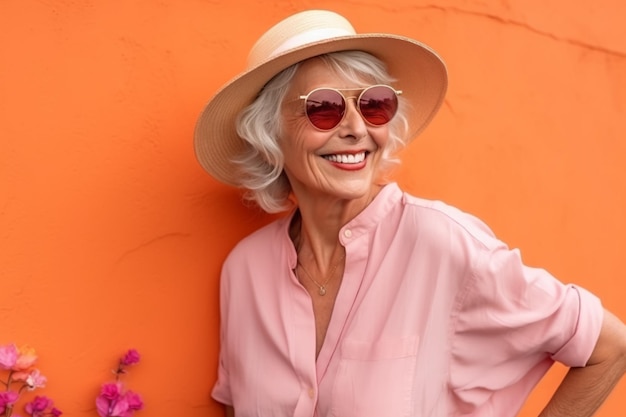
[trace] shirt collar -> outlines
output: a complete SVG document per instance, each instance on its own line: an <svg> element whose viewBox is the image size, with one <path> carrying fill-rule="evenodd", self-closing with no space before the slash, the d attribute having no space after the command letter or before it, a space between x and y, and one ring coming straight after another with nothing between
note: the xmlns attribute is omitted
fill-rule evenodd
<svg viewBox="0 0 626 417"><path fill-rule="evenodd" d="M402 198L403 194L397 183L394 182L386 184L367 207L353 219L341 228L339 238L344 247L349 241L369 232L375 228L383 220Z"/></svg>
<svg viewBox="0 0 626 417"><path fill-rule="evenodd" d="M358 237L371 231L384 219L403 197L403 193L397 183L393 182L385 185L367 207L354 218L341 228L339 234L339 239L342 245L346 246L351 241ZM292 268L295 268L297 260L297 254L289 236L289 226L297 210L296 208L287 216L279 220L283 224L280 226L288 254L289 262Z"/></svg>

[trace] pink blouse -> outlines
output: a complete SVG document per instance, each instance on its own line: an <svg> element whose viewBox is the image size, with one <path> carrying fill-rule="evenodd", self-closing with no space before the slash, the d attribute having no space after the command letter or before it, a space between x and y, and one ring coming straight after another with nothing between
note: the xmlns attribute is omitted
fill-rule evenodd
<svg viewBox="0 0 626 417"><path fill-rule="evenodd" d="M237 417L328 417L379 417L383 416L450 417L455 416L514 417L531 390L555 360L574 367L585 366L598 338L604 313L600 301L588 291L573 285L564 285L544 270L523 265L518 250L509 250L480 220L443 203L420 199L402 192L396 184L388 184L362 213L342 228L339 237L346 250L346 266L342 284L319 358L315 359L315 326L311 298L293 273L298 258L287 232L291 215L262 228L240 242L224 262L221 285L221 347L218 376L212 395L219 402L234 406Z"/></svg>

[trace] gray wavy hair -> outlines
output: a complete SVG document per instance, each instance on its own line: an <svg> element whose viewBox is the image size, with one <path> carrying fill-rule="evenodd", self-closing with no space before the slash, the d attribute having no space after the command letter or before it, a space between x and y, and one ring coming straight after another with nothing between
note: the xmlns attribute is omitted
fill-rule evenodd
<svg viewBox="0 0 626 417"><path fill-rule="evenodd" d="M279 141L281 125L281 106L275 103L281 103L300 64L296 64L279 73L266 84L253 103L246 107L238 116L236 123L237 134L247 143L246 150L232 161L242 173L241 187L246 190L244 198L255 203L268 213L276 213L288 210L294 207L294 201L290 199L291 187L283 168L284 160ZM385 64L374 56L360 51L342 51L319 56L329 67L347 80L358 85L365 79L372 79L377 84L392 84L395 80L387 72ZM398 111L389 126L390 137L387 145L383 151L381 161L381 173L387 172L400 161L393 155L406 144L408 102L399 96L400 103Z"/></svg>

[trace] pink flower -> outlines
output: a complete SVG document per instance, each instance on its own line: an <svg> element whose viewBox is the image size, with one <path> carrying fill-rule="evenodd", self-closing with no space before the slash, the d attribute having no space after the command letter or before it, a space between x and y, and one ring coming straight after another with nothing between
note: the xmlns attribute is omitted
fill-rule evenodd
<svg viewBox="0 0 626 417"><path fill-rule="evenodd" d="M129 405L126 399L122 397L117 401L113 404L110 415L112 417L126 417L131 415L133 411L129 410Z"/></svg>
<svg viewBox="0 0 626 417"><path fill-rule="evenodd" d="M4 392L0 392L0 414L4 414L8 406L10 407L11 406L16 402L19 397L18 393L17 393L13 391L2 391Z"/></svg>
<svg viewBox="0 0 626 417"><path fill-rule="evenodd" d="M110 383L102 385L101 393L96 400L96 406L98 414L102 417L130 417L136 411L143 409L143 402L140 396L132 391L128 391L122 394L120 389L122 388L120 383Z"/></svg>
<svg viewBox="0 0 626 417"><path fill-rule="evenodd" d="M14 343L6 346L0 346L0 368L7 370L12 368L16 363L18 355L18 351Z"/></svg>
<svg viewBox="0 0 626 417"><path fill-rule="evenodd" d="M43 417L45 411L50 407L52 407L53 403L52 400L44 396L36 396L33 400L25 405L24 410L30 415L34 417Z"/></svg>
<svg viewBox="0 0 626 417"><path fill-rule="evenodd" d="M110 416L109 412L111 405L111 400L105 398L101 395L99 395L96 399L96 408L99 416L102 417L106 417Z"/></svg>
<svg viewBox="0 0 626 417"><path fill-rule="evenodd" d="M106 383L102 385L100 395L96 399L96 406L98 414L102 417L108 417L112 416L111 411L112 413L113 408L121 397L121 393L122 389L121 383Z"/></svg>
<svg viewBox="0 0 626 417"><path fill-rule="evenodd" d="M121 396L121 392L122 388L121 383L106 383L102 385L101 390L100 396L108 400L117 400Z"/></svg>
<svg viewBox="0 0 626 417"><path fill-rule="evenodd" d="M119 359L117 369L113 371L116 376L116 382L112 383L106 383L102 385L100 393L96 399L96 407L98 414L102 417L131 417L135 411L142 410L144 405L140 396L132 391L125 391L122 384L119 380L121 375L126 373L125 367L137 364L140 360L140 356L137 350L130 349Z"/></svg>
<svg viewBox="0 0 626 417"><path fill-rule="evenodd" d="M53 406L53 401L45 396L36 396L33 401L30 402L25 405L24 410L32 417L40 417L49 416L58 417L63 413L58 409Z"/></svg>
<svg viewBox="0 0 626 417"><path fill-rule="evenodd" d="M38 369L34 369L29 372L19 371L21 372L15 372L12 379L15 381L20 381L24 382L26 388L31 391L37 388L44 388L47 381L46 377L42 375Z"/></svg>
<svg viewBox="0 0 626 417"><path fill-rule="evenodd" d="M137 411L143 409L143 402L140 396L136 393L132 391L127 391L124 396L124 397L128 404L128 409L132 411Z"/></svg>
<svg viewBox="0 0 626 417"><path fill-rule="evenodd" d="M137 350L133 349L131 349L127 351L127 352L124 356L120 361L120 365L124 366L128 366L133 365L139 362L140 360L140 355Z"/></svg>
<svg viewBox="0 0 626 417"><path fill-rule="evenodd" d="M26 379L26 383L28 387L28 390L33 390L37 388L44 388L47 381L47 379L45 376L41 375L39 369L34 369Z"/></svg>
<svg viewBox="0 0 626 417"><path fill-rule="evenodd" d="M31 347L26 345L18 348L18 355L17 359L15 363L11 369L17 371L21 371L29 369L37 360L36 351Z"/></svg>

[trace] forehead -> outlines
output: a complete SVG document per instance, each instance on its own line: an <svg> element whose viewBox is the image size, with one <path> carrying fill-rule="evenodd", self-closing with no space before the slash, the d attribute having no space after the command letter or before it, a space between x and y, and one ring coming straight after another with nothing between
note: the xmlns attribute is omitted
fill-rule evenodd
<svg viewBox="0 0 626 417"><path fill-rule="evenodd" d="M292 81L292 87L297 91L302 92L321 87L329 87L339 89L348 89L364 87L371 85L374 80L370 77L361 76L359 77L349 77L328 64L327 62L319 58L311 58L300 63Z"/></svg>

